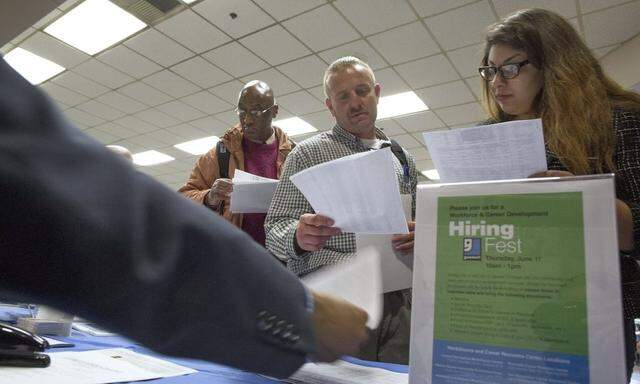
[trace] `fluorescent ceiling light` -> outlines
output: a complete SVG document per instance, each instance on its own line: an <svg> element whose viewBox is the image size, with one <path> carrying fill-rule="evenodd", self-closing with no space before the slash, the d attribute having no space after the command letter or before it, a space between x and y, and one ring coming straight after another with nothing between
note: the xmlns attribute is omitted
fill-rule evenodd
<svg viewBox="0 0 640 384"><path fill-rule="evenodd" d="M88 54L93 55L128 37L146 27L146 24L121 8L107 0L86 0L50 25L43 31Z"/></svg>
<svg viewBox="0 0 640 384"><path fill-rule="evenodd" d="M202 138L189 141L174 145L178 149L191 154L196 155L201 155L206 153L215 146L218 141L219 141L219 137L215 136L210 136Z"/></svg>
<svg viewBox="0 0 640 384"><path fill-rule="evenodd" d="M32 84L37 85L64 71L65 68L49 60L32 53L19 47L16 47L4 56L5 61Z"/></svg>
<svg viewBox="0 0 640 384"><path fill-rule="evenodd" d="M190 4L198 0L183 0L181 1L187 4Z"/></svg>
<svg viewBox="0 0 640 384"><path fill-rule="evenodd" d="M168 162L175 160L175 158L160 152L153 150L133 154L133 160L134 164L141 166L149 166L163 163Z"/></svg>
<svg viewBox="0 0 640 384"><path fill-rule="evenodd" d="M297 117L290 118L274 121L272 124L284 130L288 136L295 136L303 134L317 131L317 129L305 121Z"/></svg>
<svg viewBox="0 0 640 384"><path fill-rule="evenodd" d="M431 180L440 180L440 177L437 170L435 169L431 169L427 170L424 170L420 172L426 177Z"/></svg>
<svg viewBox="0 0 640 384"><path fill-rule="evenodd" d="M381 97L378 104L378 110L377 119L384 119L418 112L428 110L427 106L414 92L411 91L388 96Z"/></svg>

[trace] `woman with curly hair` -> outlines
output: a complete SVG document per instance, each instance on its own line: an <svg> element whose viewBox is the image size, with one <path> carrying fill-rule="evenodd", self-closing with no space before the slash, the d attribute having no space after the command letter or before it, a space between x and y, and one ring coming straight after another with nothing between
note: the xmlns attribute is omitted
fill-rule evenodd
<svg viewBox="0 0 640 384"><path fill-rule="evenodd" d="M550 11L539 9L525 9L510 15L489 27L486 37L484 55L479 71L482 78L484 105L492 123L523 119L542 118L547 154L548 171L532 176L543 177L615 173L616 195L616 208L622 275L625 338L628 374L630 379L635 357L635 333L633 318L640 316L640 274L636 260L640 253L640 95L626 90L605 75L600 65L573 27L564 18Z"/></svg>

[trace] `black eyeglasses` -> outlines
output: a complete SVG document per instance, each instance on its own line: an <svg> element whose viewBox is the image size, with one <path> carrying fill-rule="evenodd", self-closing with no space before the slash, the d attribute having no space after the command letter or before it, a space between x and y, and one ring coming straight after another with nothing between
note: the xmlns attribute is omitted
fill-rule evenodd
<svg viewBox="0 0 640 384"><path fill-rule="evenodd" d="M248 111L248 112L242 109L236 108L235 111L239 117L239 118L243 119L246 117L247 113L249 113L255 118L259 118L261 117L270 110L276 106L276 104L274 104L269 107L263 110L252 110Z"/></svg>
<svg viewBox="0 0 640 384"><path fill-rule="evenodd" d="M502 78L506 80L514 78L518 76L520 71L521 67L530 63L529 59L518 63L513 63L505 64L499 67L493 66L484 66L478 68L480 74L483 79L487 81L492 81L496 76L499 73Z"/></svg>

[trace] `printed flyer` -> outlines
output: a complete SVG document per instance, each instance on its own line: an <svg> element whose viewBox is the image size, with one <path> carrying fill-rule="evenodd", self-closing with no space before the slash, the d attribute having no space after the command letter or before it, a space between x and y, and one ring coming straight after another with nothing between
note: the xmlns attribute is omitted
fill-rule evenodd
<svg viewBox="0 0 640 384"><path fill-rule="evenodd" d="M417 228L416 238L424 234L421 245L416 246L414 273L414 313L411 348L411 383L595 383L592 376L594 360L589 348L600 349L590 342L590 335L598 324L591 324L594 312L589 313L590 302L588 280L597 281L597 268L589 268L587 247L596 239L592 238L593 210L584 203L593 200L593 194L574 188L551 187L549 192L529 193L510 193L507 182L505 188L491 188L491 192L507 193L475 194L443 193L430 197L429 210L431 224ZM418 222L426 216L424 200L419 193ZM617 357L606 359L622 371L620 353L609 351ZM607 330L619 340L620 327L606 326ZM610 296L617 294L615 281L607 281ZM610 227L600 241L615 240ZM472 192L488 189L481 186L472 188ZM603 223L612 218L609 212ZM425 247L434 253L424 252ZM537 185L533 189L544 189Z"/></svg>

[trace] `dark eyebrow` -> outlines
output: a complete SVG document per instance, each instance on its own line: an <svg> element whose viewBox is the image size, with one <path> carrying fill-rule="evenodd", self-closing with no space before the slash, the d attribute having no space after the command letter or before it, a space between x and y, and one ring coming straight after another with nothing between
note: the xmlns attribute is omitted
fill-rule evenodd
<svg viewBox="0 0 640 384"><path fill-rule="evenodd" d="M504 59L503 65L510 62L512 60L518 56L522 54L520 53L516 53L516 54L511 56L505 60ZM488 63L493 66L496 64L489 60Z"/></svg>

